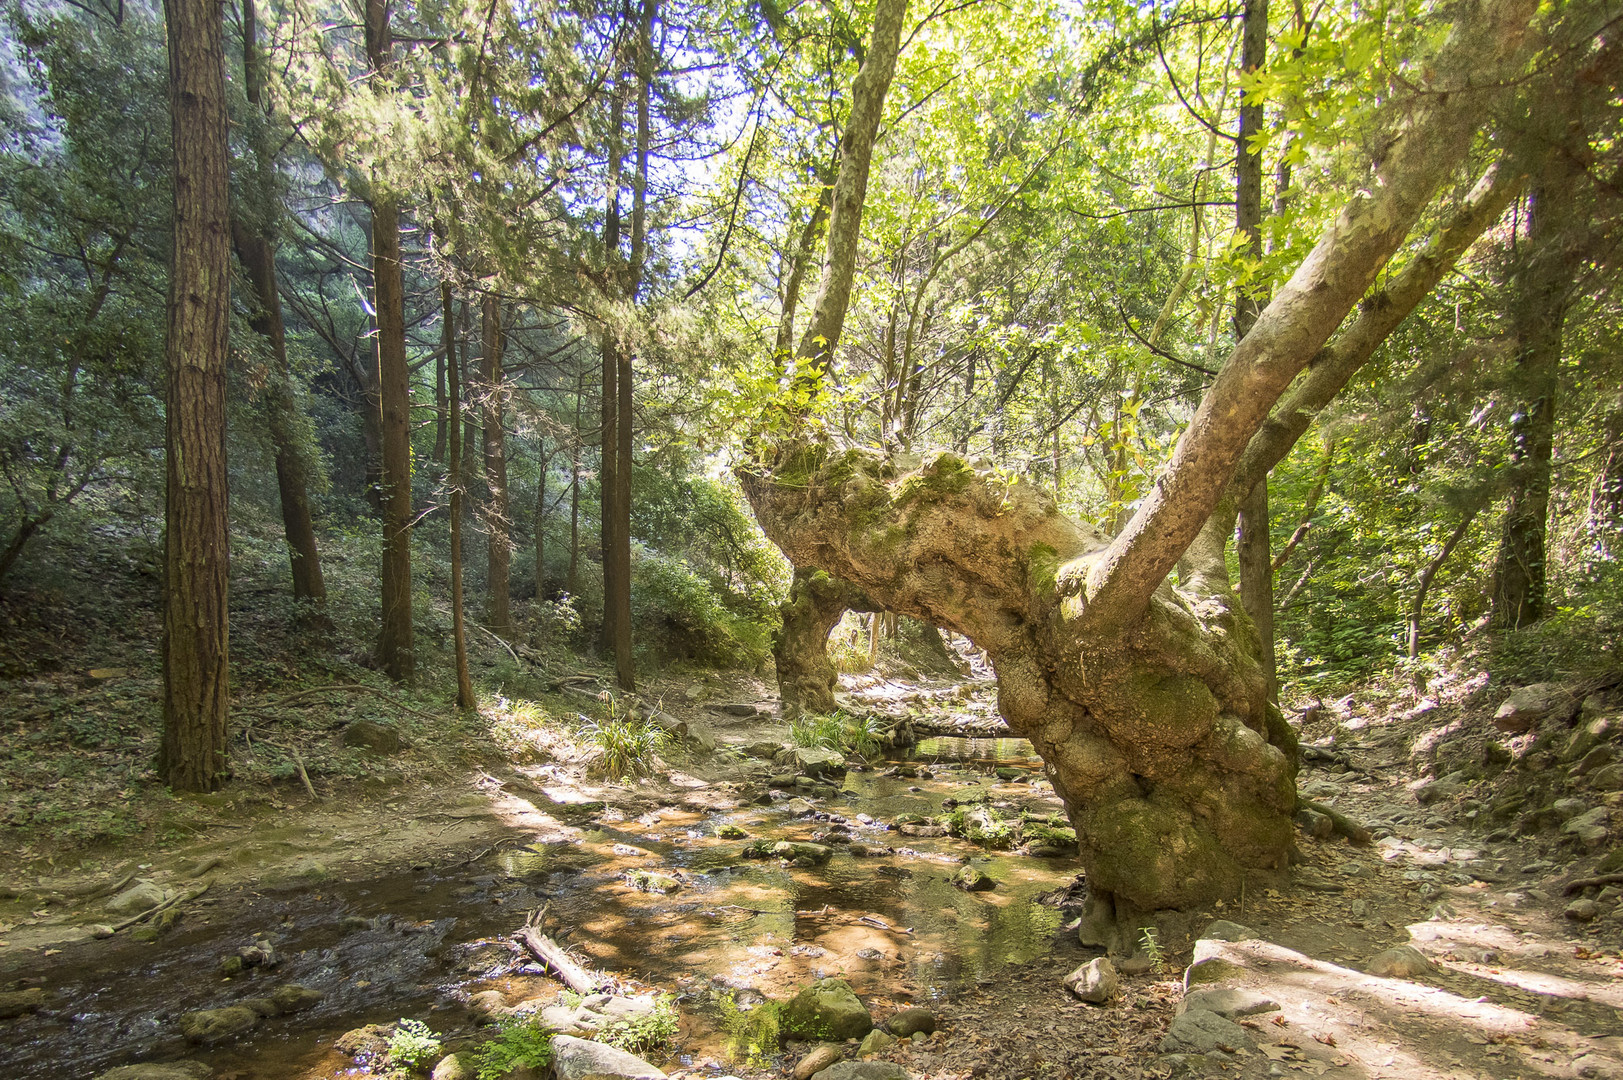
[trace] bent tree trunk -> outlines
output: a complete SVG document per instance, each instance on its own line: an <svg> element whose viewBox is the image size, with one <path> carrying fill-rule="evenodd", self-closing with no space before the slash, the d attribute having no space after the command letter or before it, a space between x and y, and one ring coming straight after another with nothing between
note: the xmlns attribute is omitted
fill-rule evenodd
<svg viewBox="0 0 1623 1080"><path fill-rule="evenodd" d="M785 717L793 718L805 712L830 714L837 707L833 692L839 676L827 652L827 638L846 610L867 611L876 610L860 589L821 570L796 566L788 599L779 607L783 625L773 639L773 654Z"/></svg>
<svg viewBox="0 0 1623 1080"><path fill-rule="evenodd" d="M825 568L829 575L796 574L803 596L817 597L817 578L832 575L859 588L877 605L965 635L986 651L998 676L1000 712L1038 750L1078 832L1093 894L1117 907L1110 915L1125 926L1139 913L1232 895L1286 864L1295 802L1293 736L1268 697L1253 630L1224 578L1206 576L1155 591L1146 616L1117 634L1093 634L1079 618L1078 587L1107 541L1091 529L1059 515L1050 496L1023 482L1011 486L945 453L906 473L875 453L797 441L740 477L763 528L796 565Z"/></svg>
<svg viewBox="0 0 1623 1080"><path fill-rule="evenodd" d="M1376 170L1382 183L1355 195L1224 363L1149 497L1113 540L1060 515L1049 495L975 470L950 453L907 467L868 450L839 450L808 434L791 405L786 433L760 433L739 478L765 532L797 567L820 569L859 588L878 606L965 634L989 655L998 676L1000 711L1040 752L1077 833L1089 881L1091 938L1110 946L1130 945L1148 911L1198 906L1262 883L1288 863L1295 798L1294 735L1269 700L1256 632L1232 592L1222 557L1225 530L1207 528L1270 411L1367 291L1466 149L1484 112L1515 67L1533 5L1527 0L1487 0L1464 6L1449 40L1430 65L1432 93L1414 102L1402 131ZM837 196L819 308L828 300L831 354L844 294L826 288L843 269L835 255L856 241Z"/></svg>

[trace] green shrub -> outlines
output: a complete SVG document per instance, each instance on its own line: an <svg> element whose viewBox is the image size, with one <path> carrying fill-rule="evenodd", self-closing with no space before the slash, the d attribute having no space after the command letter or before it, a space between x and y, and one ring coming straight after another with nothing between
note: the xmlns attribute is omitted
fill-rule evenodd
<svg viewBox="0 0 1623 1080"><path fill-rule="evenodd" d="M616 706L611 703L609 716L602 721L591 723L583 733L603 753L603 768L610 779L616 780L632 775L644 775L652 770L658 755L669 750L671 743L669 735L656 724L630 716L616 715Z"/></svg>
<svg viewBox="0 0 1623 1080"><path fill-rule="evenodd" d="M643 1057L665 1048L679 1033L679 1017L673 997L662 995L658 999L653 1010L645 1015L612 1022L599 1032L598 1041Z"/></svg>
<svg viewBox="0 0 1623 1080"><path fill-rule="evenodd" d="M424 1069L435 1062L440 1055L442 1044L438 1034L431 1031L427 1024L418 1020L402 1018L398 1023L387 1044L387 1061L390 1069L403 1069L409 1072Z"/></svg>
<svg viewBox="0 0 1623 1080"><path fill-rule="evenodd" d="M869 756L879 751L878 720L871 714L849 714L842 711L831 714L804 714L791 721L790 739L794 745L810 748L823 748L860 756Z"/></svg>
<svg viewBox="0 0 1623 1080"><path fill-rule="evenodd" d="M477 1080L502 1080L514 1067L522 1065L540 1071L551 1064L554 1054L551 1031L541 1025L538 1017L531 1016L500 1021L497 1038L480 1047L474 1056Z"/></svg>
<svg viewBox="0 0 1623 1080"><path fill-rule="evenodd" d="M739 605L743 602L720 583L694 570L685 560L640 550L633 565L633 623L640 641L650 646L660 661L683 660L714 667L754 668L765 661L770 651L764 612L738 613L728 604Z"/></svg>

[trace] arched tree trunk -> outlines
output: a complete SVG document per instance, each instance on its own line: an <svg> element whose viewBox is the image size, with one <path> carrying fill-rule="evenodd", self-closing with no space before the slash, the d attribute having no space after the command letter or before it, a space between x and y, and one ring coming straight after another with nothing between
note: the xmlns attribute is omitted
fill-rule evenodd
<svg viewBox="0 0 1623 1080"><path fill-rule="evenodd" d="M1199 906L1261 884L1287 865L1295 800L1294 735L1269 700L1256 634L1230 587L1222 555L1237 504L1229 485L1270 411L1367 291L1466 150L1485 110L1516 67L1533 4L1528 0L1485 0L1464 7L1448 41L1427 67L1430 93L1417 96L1378 168L1380 182L1354 196L1225 362L1152 491L1113 540L1059 514L1051 496L974 469L952 454L906 463L795 431L758 438L739 478L763 528L797 567L817 567L856 586L882 607L964 634L987 653L998 675L1000 711L1013 728L1033 740L1076 829L1089 880L1095 940L1129 947L1148 911ZM828 281L844 269L835 254L855 244L856 216L840 217L848 161L842 161L819 306L840 294ZM843 311L829 309L827 341L834 341ZM828 350L811 352L814 371Z"/></svg>

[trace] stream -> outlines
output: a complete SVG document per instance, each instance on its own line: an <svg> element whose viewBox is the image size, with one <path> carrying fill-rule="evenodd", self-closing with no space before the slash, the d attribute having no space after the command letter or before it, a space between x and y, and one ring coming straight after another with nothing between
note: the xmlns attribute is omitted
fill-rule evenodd
<svg viewBox="0 0 1623 1080"><path fill-rule="evenodd" d="M1045 858L988 850L953 837L902 836L889 823L988 795L1005 815L1062 811L1028 742L1014 739L933 738L902 757L847 774L840 794L821 799L774 791L771 803L708 813L671 805L625 821L611 811L586 822L569 841L540 844L516 834L471 858L360 880L313 881L204 897L155 945L119 938L68 945L30 969L0 973L41 975L50 1006L35 1015L0 1023L0 1055L6 1078L89 1077L115 1065L181 1057L205 1061L233 1080L361 1075L354 1062L332 1048L336 1036L359 1026L414 1016L445 1035L447 1051L469 1045L476 1028L466 1003L470 994L494 988L509 1002L555 1000L559 987L510 940L529 912L544 908L545 925L595 968L677 995L684 1026L678 1065L721 1055L716 1003L784 999L813 977L844 976L870 1005L924 1004L1046 953L1061 930L1061 913L1034 898L1071 882L1081 868L1073 857ZM320 990L326 997L308 1012L266 1019L246 1035L210 1048L187 1047L174 1033L178 1015L266 994L288 982ZM726 825L755 837L838 843L831 861L813 868L739 857L744 841L716 836ZM278 962L225 979L220 960L257 941L271 944ZM998 882L991 891L965 892L950 881L966 861ZM639 870L681 883L666 896L634 886Z"/></svg>

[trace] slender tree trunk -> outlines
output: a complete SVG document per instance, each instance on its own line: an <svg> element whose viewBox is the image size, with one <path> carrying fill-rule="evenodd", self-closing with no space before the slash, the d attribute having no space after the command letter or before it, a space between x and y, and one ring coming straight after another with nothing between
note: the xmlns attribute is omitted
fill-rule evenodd
<svg viewBox="0 0 1623 1080"><path fill-rule="evenodd" d="M1267 477L1261 478L1239 502L1237 547L1241 601L1256 630L1261 651L1260 660L1268 681L1269 695L1277 700L1277 677L1274 647L1274 607L1268 488ZM1255 260L1262 255L1262 157L1251 141L1263 132L1264 108L1260 94L1242 87L1237 148L1236 231L1245 238L1246 253ZM1244 0L1241 68L1245 75L1255 75L1266 63L1268 0ZM1236 301L1234 324L1236 340L1241 340L1254 326L1267 298L1264 293L1254 287L1242 290Z"/></svg>
<svg viewBox="0 0 1623 1080"><path fill-rule="evenodd" d="M613 655L620 633L618 626L618 563L613 554L619 541L616 532L615 493L617 489L618 448L619 368L615 335L612 327L604 327L600 349L601 362L600 489L600 544L604 590L600 651ZM624 120L623 87L618 85L612 90L609 147L607 205L604 230L604 252L606 276L611 285L620 278L620 187L622 167L621 132Z"/></svg>
<svg viewBox="0 0 1623 1080"><path fill-rule="evenodd" d="M166 521L163 658L163 738L158 763L160 775L176 791L216 790L228 774L229 640L228 609L229 538L225 403L230 305L228 158L222 8L206 0L165 0L174 177L174 231L166 332Z"/></svg>
<svg viewBox="0 0 1623 1080"><path fill-rule="evenodd" d="M817 174L820 184L819 197L798 237L786 279L782 285L782 310L774 348L774 363L780 370L794 350L794 325L805 274L821 240L832 203L833 183L838 162L837 158Z"/></svg>
<svg viewBox="0 0 1623 1080"><path fill-rule="evenodd" d="M447 358L446 370L448 378L447 402L449 415L447 425L450 478L450 545L453 636L458 708L468 712L477 706L469 671L464 614L462 545L463 460L461 442L461 391L455 345L456 331L454 323L452 291L449 282L441 282L441 292L444 345Z"/></svg>
<svg viewBox="0 0 1623 1080"><path fill-rule="evenodd" d="M1422 616L1430 589L1441 568L1467 533L1478 512L1474 507L1465 513L1456 528L1435 557L1429 562L1418 581L1417 590L1408 614L1407 637L1407 657L1412 660L1418 657L1420 649Z"/></svg>
<svg viewBox="0 0 1623 1080"><path fill-rule="evenodd" d="M499 299L487 292L482 303L481 321L483 346L479 390L482 412L484 472L488 492L485 509L488 561L487 619L493 632L504 638L513 635L510 606L511 512L508 488L504 422L505 393L502 370L504 342Z"/></svg>
<svg viewBox="0 0 1623 1080"><path fill-rule="evenodd" d="M1524 398L1512 417L1510 433L1510 500L1502 522L1493 578L1494 588L1490 625L1499 629L1517 629L1544 617L1546 604L1546 548L1559 366L1563 350L1563 324L1570 303L1581 214L1576 195L1587 148L1572 93L1568 92L1557 138L1557 151L1547 156L1530 192L1526 251L1514 278L1511 321L1516 343L1515 370Z"/></svg>
<svg viewBox="0 0 1623 1080"><path fill-rule="evenodd" d="M534 523L534 559L535 603L538 609L544 597L545 563L545 535L548 510L546 503L547 476L550 465L550 456L545 451L545 439L538 436L538 469L536 503Z"/></svg>
<svg viewBox="0 0 1623 1080"><path fill-rule="evenodd" d="M580 475L582 463L583 436L582 432L584 385L584 368L577 370L575 401L574 431L571 446L570 502L571 506L569 558L567 576L567 590L570 597L576 597L579 593L578 567L579 563Z"/></svg>
<svg viewBox="0 0 1623 1080"><path fill-rule="evenodd" d="M447 437L448 411L446 373L448 361L447 352L443 351L435 355L435 391L436 413L435 438L432 460L436 463L444 463L447 446ZM447 351L450 347L449 339L446 344Z"/></svg>
<svg viewBox="0 0 1623 1080"><path fill-rule="evenodd" d="M383 510L383 532L381 586L381 628L377 650L379 666L393 679L408 683L414 676L411 545L412 503L410 429L410 374L406 359L403 275L397 202L392 194L373 186L371 235L376 321L376 354L382 448L381 495ZM366 0L366 47L373 77L380 80L390 63L391 41L386 0Z"/></svg>
<svg viewBox="0 0 1623 1080"><path fill-rule="evenodd" d="M472 407L471 390L478 382L477 373L470 355L470 342L472 338L471 306L465 298L460 304L459 339L459 377L466 397L471 398L464 402L462 443L464 458L461 471L464 492L463 509L466 523L473 521L476 501L474 493L479 484L477 478L482 474L482 434L477 420L478 410Z"/></svg>
<svg viewBox="0 0 1623 1080"><path fill-rule="evenodd" d="M287 356L284 326L276 278L272 239L277 212L272 151L263 135L261 60L256 39L254 0L242 0L245 88L248 105L257 114L250 121L253 138L250 150L252 184L259 206L237 209L232 222L232 238L254 294L255 308L249 319L250 326L265 339L272 353L272 367L266 387L267 426L273 447L284 532L289 551L294 597L324 602L325 589L307 493L310 468L305 448L292 372Z"/></svg>

